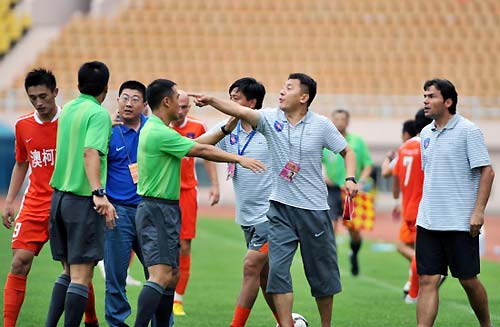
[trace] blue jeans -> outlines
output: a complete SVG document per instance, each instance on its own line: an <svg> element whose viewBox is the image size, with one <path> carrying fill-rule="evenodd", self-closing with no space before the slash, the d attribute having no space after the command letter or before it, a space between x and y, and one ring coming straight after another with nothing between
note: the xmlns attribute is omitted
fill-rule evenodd
<svg viewBox="0 0 500 327"><path fill-rule="evenodd" d="M118 205L114 204L118 217L115 228L106 230L105 241L104 261L106 274L105 313L106 320L111 327L123 327L128 326L125 322L126 318L131 314L131 308L126 295L126 278L132 249L137 255L138 259L142 262L142 256L136 233L135 221L136 207L131 207Z"/></svg>

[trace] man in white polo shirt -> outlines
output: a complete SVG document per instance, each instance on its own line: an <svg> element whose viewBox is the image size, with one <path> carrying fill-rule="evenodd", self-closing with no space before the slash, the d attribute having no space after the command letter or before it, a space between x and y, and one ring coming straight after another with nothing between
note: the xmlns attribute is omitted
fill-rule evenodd
<svg viewBox="0 0 500 327"><path fill-rule="evenodd" d="M438 310L438 286L441 275L447 275L448 267L453 277L458 278L468 297L471 306L482 327L491 327L490 316L486 291L477 276L480 271L479 246L479 237L480 229L484 222L484 211L488 201L494 176L489 157L482 133L475 124L456 113L457 93L454 86L450 81L442 79L435 79L424 82L424 111L426 116L434 120L421 131L422 166L424 173L423 197L420 203L417 219L417 231L416 250L417 270L420 277L420 287L417 305L417 322L419 327L433 326Z"/></svg>
<svg viewBox="0 0 500 327"><path fill-rule="evenodd" d="M308 109L316 94L316 82L306 74L296 73L290 75L280 93L279 108L270 108L256 111L233 102L202 95L193 95L198 106L210 105L222 112L246 121L264 135L268 144L272 160L273 187L270 199L270 208L267 214L270 224L268 239L270 268L267 292L272 294L281 326L294 326L291 315L293 300L293 294L290 267L299 242L306 275L310 285L312 294L316 299L321 319L322 326L331 326L333 295L341 291L340 276L338 268L335 241L331 220L328 215L327 190L322 175L322 152L324 147L344 156L347 175L345 186L347 191L354 197L358 191L355 179L356 162L355 155L331 121L325 117L313 113Z"/></svg>

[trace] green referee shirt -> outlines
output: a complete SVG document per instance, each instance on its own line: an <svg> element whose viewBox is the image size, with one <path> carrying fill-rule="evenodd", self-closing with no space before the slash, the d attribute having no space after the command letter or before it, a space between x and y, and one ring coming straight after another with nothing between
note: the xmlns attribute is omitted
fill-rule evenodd
<svg viewBox="0 0 500 327"><path fill-rule="evenodd" d="M84 162L84 148L96 149L100 155L100 175L102 187L105 187L107 171L107 160L108 146L111 133L111 120L108 111L103 107L99 103L95 97L81 93L79 97L71 101L64 106L59 119L57 138L55 168L50 183L53 188L60 191L69 192L83 196L92 196L92 191L85 171Z"/></svg>
<svg viewBox="0 0 500 327"><path fill-rule="evenodd" d="M337 186L343 186L345 182L346 172L345 170L344 159L340 154L335 154L327 149L323 149L323 164L324 162L327 177ZM362 170L366 167L373 164L369 150L364 140L358 135L350 133L346 135L346 140L349 146L354 152L356 156L356 179L359 179Z"/></svg>
<svg viewBox="0 0 500 327"><path fill-rule="evenodd" d="M145 124L140 133L137 157L139 181L137 191L138 195L171 200L179 200L180 192L180 178L181 160L190 150L195 145L195 141L182 136L174 130L164 124L160 118L153 114Z"/></svg>

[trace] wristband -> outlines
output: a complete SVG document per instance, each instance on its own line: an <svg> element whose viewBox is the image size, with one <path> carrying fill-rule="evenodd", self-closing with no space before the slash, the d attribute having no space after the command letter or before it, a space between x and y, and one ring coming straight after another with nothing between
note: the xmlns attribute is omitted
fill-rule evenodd
<svg viewBox="0 0 500 327"><path fill-rule="evenodd" d="M357 184L357 182L355 178L356 177L354 177L350 176L352 177L347 177L345 178L345 182L350 181L351 181L355 184Z"/></svg>
<svg viewBox="0 0 500 327"><path fill-rule="evenodd" d="M224 135L228 135L232 132L226 130L225 125L222 125L220 128L220 129Z"/></svg>

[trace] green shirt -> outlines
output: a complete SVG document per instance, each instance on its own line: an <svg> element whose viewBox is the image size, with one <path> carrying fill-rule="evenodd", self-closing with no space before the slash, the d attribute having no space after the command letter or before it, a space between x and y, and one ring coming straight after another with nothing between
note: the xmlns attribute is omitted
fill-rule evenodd
<svg viewBox="0 0 500 327"><path fill-rule="evenodd" d="M179 200L180 192L180 178L181 160L190 150L195 145L195 141L182 136L174 130L164 124L160 118L153 114L145 124L140 133L137 157L139 181L137 191L139 195L170 200Z"/></svg>
<svg viewBox="0 0 500 327"><path fill-rule="evenodd" d="M344 159L340 154L335 154L327 149L323 149L323 164L324 162L327 177L337 186L343 186L345 182L346 172L345 170ZM354 152L356 156L356 179L359 179L361 172L364 168L373 164L367 145L360 136L353 134L346 134L346 140L349 146Z"/></svg>
<svg viewBox="0 0 500 327"><path fill-rule="evenodd" d="M99 103L93 96L82 94L79 97L71 101L64 106L59 119L58 128L56 150L56 158L54 171L50 183L52 187L58 190L72 193L83 196L91 196L92 192L85 170L84 163L84 148L96 149L100 155L100 175L102 187L105 187L107 171L107 159L108 145L111 133L111 120L108 111L103 107Z"/></svg>

